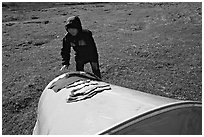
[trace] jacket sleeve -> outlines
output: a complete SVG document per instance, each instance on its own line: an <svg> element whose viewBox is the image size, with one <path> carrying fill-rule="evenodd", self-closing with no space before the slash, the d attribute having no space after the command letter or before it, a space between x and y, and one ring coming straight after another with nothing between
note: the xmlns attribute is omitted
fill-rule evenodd
<svg viewBox="0 0 204 137"><path fill-rule="evenodd" d="M90 44L92 48L93 52L93 57L92 58L97 61L98 59L98 54L96 44L93 38L92 33L93 32L89 31L89 38Z"/></svg>
<svg viewBox="0 0 204 137"><path fill-rule="evenodd" d="M66 35L63 39L62 46L63 46L61 50L62 61L62 65L70 65L69 61L70 63L70 50L71 52L70 47L71 47L69 43L67 42L66 37Z"/></svg>

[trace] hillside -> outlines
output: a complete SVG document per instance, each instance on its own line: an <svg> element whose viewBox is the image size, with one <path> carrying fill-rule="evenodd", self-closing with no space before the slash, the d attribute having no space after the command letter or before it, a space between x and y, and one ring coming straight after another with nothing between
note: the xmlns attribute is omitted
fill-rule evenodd
<svg viewBox="0 0 204 137"><path fill-rule="evenodd" d="M61 57L60 52L62 45L62 39L65 34L64 23L69 16L78 15L81 19L84 28L90 29L93 33L100 57L99 61L102 75L102 80L109 83L157 95L183 100L187 100L202 101L202 3L2 3L2 14L2 134L7 135L18 134L32 134L32 130L34 126L36 118L37 103L42 92L46 85L54 78L65 72L60 72L61 64ZM68 71L75 71L74 51L72 51L71 65ZM86 71L92 72L88 63L85 67Z"/></svg>

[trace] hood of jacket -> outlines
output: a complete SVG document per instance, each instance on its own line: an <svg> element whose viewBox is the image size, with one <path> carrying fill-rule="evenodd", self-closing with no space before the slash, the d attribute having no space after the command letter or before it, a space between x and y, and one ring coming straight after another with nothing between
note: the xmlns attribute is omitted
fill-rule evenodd
<svg viewBox="0 0 204 137"><path fill-rule="evenodd" d="M78 29L79 33L80 32L82 31L82 27L80 19L78 16L72 16L68 18L65 25L65 29L67 30L69 28L74 28Z"/></svg>

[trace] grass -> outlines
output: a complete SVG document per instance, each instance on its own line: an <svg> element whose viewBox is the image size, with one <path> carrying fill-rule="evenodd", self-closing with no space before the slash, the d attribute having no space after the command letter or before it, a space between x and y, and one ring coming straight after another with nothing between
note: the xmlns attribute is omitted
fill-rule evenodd
<svg viewBox="0 0 204 137"><path fill-rule="evenodd" d="M2 134L6 135L21 134L31 134L35 123L36 117L37 104L40 96L43 90L48 83L57 76L63 73L59 71L61 64L60 50L62 45L62 39L65 34L64 25L67 18L72 15L79 15L82 21L83 27L92 30L99 54L100 58L100 67L103 81L113 84L157 95L183 100L187 100L202 101L202 12L201 3L91 3L81 4L59 3L3 3L2 12L2 86ZM75 71L74 52L72 51L71 65L69 71ZM90 66L86 65L86 70L91 71Z"/></svg>

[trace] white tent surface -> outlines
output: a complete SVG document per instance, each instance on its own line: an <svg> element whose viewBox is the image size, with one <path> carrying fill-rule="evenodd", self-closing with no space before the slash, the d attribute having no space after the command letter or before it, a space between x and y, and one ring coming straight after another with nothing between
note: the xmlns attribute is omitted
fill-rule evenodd
<svg viewBox="0 0 204 137"><path fill-rule="evenodd" d="M40 98L38 106L38 115L36 124L33 133L35 135L47 134L64 135L82 135L105 134L113 134L126 135L130 134L139 135L171 135L202 134L202 107L201 102L189 101L182 101L154 95L106 83L93 78L87 74L82 72L72 72L74 73L64 74L56 78L47 85ZM70 102L69 99L73 99Z"/></svg>

